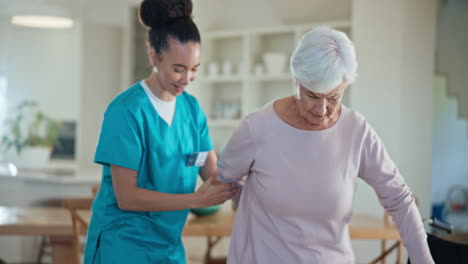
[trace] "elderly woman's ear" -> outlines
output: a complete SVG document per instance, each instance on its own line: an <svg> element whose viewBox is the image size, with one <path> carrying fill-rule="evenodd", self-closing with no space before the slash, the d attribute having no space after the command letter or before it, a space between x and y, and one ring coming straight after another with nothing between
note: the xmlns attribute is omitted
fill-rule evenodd
<svg viewBox="0 0 468 264"><path fill-rule="evenodd" d="M296 99L300 99L300 88L298 80L297 81L296 77L294 77L294 82L293 80L294 84L295 92L294 94Z"/></svg>

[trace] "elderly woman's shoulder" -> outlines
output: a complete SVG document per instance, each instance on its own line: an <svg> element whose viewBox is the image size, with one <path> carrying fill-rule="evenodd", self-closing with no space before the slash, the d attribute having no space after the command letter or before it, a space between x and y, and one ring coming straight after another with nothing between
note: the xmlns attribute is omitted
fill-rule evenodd
<svg viewBox="0 0 468 264"><path fill-rule="evenodd" d="M246 115L246 118L253 119L262 119L266 117L271 117L271 116L273 113L273 102L269 102L258 109Z"/></svg>
<svg viewBox="0 0 468 264"><path fill-rule="evenodd" d="M264 105L264 106L257 110L248 114L243 118L243 122L244 122L251 126L260 126L260 127L266 124L271 124L274 118L275 118L275 114L273 108L273 104L272 102Z"/></svg>
<svg viewBox="0 0 468 264"><path fill-rule="evenodd" d="M364 116L364 115L357 111L358 110L351 109L345 106L343 106L343 114L344 114L346 118L345 119L352 124L357 125L367 126L368 124L368 122Z"/></svg>

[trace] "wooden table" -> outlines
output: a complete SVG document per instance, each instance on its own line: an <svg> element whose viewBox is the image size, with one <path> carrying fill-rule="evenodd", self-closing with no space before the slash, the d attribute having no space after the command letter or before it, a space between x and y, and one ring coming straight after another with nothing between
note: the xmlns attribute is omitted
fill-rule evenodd
<svg viewBox="0 0 468 264"><path fill-rule="evenodd" d="M188 220L183 232L183 236L230 236L235 216L235 212L229 212L221 211L213 215L200 217L196 217L192 215L189 216ZM393 225L386 225L383 220L376 217L361 215L353 215L350 225L350 235L351 239L373 240L400 240L399 230ZM78 210L77 212L78 220L87 227L91 217L91 212L88 210Z"/></svg>
<svg viewBox="0 0 468 264"><path fill-rule="evenodd" d="M231 233L235 217L234 211L221 211L213 215L200 217L189 215L186 226L183 231L183 236L200 236L208 238L208 247L205 255L205 259L211 259L211 249L220 241L222 237L229 237ZM382 219L375 217L363 215L353 215L349 229L351 239L372 240L393 240L398 241L392 247L383 249L382 252L383 257L399 246L398 263L402 263L402 245L398 229L392 224L386 224ZM77 210L77 220L87 227L91 217L91 212L88 210ZM371 262L377 264L377 258ZM387 253L383 255L386 251Z"/></svg>
<svg viewBox="0 0 468 264"><path fill-rule="evenodd" d="M51 239L53 250L53 263L66 263L72 255L72 225L70 213L64 208L12 207L8 207L0 206L0 235L48 235ZM235 213L231 211L221 211L216 214L209 216L201 217L197 217L190 215L183 232L183 236L199 236L211 238L215 237L219 239L211 242L212 248L220 238L230 236L234 221ZM375 217L360 215L354 215L350 224L350 239L382 240L400 240L399 233L395 226L391 225L385 224L383 220ZM91 211L87 210L77 210L77 220L87 227L91 217Z"/></svg>
<svg viewBox="0 0 468 264"><path fill-rule="evenodd" d="M10 207L0 206L0 235L12 235L35 236L49 236L52 247L52 263L67 263L72 253L72 237L73 239L72 225L70 213L65 208L15 207Z"/></svg>

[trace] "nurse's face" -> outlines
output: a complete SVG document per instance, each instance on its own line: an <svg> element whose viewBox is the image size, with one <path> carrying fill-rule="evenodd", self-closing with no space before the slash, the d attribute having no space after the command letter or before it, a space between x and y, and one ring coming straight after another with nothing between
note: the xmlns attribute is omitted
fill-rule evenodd
<svg viewBox="0 0 468 264"><path fill-rule="evenodd" d="M152 56L152 63L156 68L159 81L162 89L174 96L178 96L185 90L188 85L196 79L200 63L201 49L200 43L190 41L182 44L180 41L170 38L169 37L168 48L158 56L153 53Z"/></svg>

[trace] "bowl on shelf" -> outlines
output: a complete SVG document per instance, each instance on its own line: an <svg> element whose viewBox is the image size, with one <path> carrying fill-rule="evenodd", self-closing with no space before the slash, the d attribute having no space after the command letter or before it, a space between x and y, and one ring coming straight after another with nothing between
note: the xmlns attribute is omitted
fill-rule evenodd
<svg viewBox="0 0 468 264"><path fill-rule="evenodd" d="M196 208L194 208L190 209L190 212L197 216L206 216L214 214L217 212L218 212L221 207L221 205L215 205L215 206Z"/></svg>
<svg viewBox="0 0 468 264"><path fill-rule="evenodd" d="M271 52L263 54L263 58L267 74L272 75L280 74L284 73L285 68L286 64L286 60L287 58L285 53L282 53Z"/></svg>

